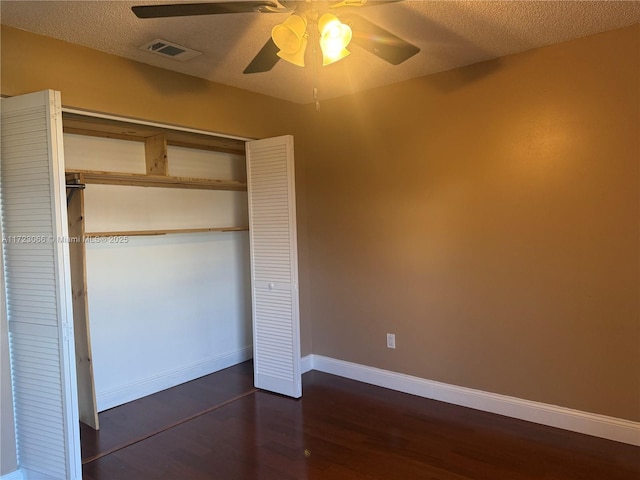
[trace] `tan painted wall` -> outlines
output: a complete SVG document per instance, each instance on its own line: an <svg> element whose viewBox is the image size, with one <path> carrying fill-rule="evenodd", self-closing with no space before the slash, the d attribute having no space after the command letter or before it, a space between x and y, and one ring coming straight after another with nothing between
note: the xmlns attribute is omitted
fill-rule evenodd
<svg viewBox="0 0 640 480"><path fill-rule="evenodd" d="M302 125L301 116L305 111L299 105L139 63L79 46L8 27L1 26L1 94L10 96L47 89L61 90L63 106L201 129L208 131L251 138L263 138L287 134L297 137ZM299 246L301 321L301 348L303 355L311 353L311 334L307 311L306 222L305 215L304 150L302 140L296 143L296 176Z"/></svg>
<svg viewBox="0 0 640 480"><path fill-rule="evenodd" d="M292 132L295 136L300 238L303 354L316 353L468 387L640 421L639 220L639 72L640 26L624 29L322 103L321 112L144 65L8 28L2 27L2 94L10 95L48 88L61 90L65 105L238 135L263 137ZM385 332L397 333L397 350L385 349Z"/></svg>
<svg viewBox="0 0 640 480"><path fill-rule="evenodd" d="M307 133L316 148L307 154L307 215L309 240L312 341L314 353L448 383L638 421L640 417L639 208L640 116L640 26L635 26L399 84L322 104L320 115L309 114L314 128ZM386 349L386 332L397 334L397 350Z"/></svg>
<svg viewBox="0 0 640 480"><path fill-rule="evenodd" d="M2 56L1 87L3 95L11 95L48 89L61 90L63 105L65 106L174 124L234 135L259 138L289 133L296 122L300 108L295 104L143 64L50 38L2 26Z"/></svg>

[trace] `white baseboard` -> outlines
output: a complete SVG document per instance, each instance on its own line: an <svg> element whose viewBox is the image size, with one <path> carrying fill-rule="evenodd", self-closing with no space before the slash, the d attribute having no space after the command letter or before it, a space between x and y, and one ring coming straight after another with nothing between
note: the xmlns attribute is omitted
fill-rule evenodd
<svg viewBox="0 0 640 480"><path fill-rule="evenodd" d="M14 471L0 476L0 480L24 480L24 478L21 470L16 470Z"/></svg>
<svg viewBox="0 0 640 480"><path fill-rule="evenodd" d="M302 365L306 365L308 371L312 369L422 397L524 420L545 425L634 445L640 446L640 423L622 419L567 408L438 382L313 354L302 358Z"/></svg>
<svg viewBox="0 0 640 480"><path fill-rule="evenodd" d="M313 369L313 357L315 357L312 354L301 357L300 366L301 373L304 374Z"/></svg>
<svg viewBox="0 0 640 480"><path fill-rule="evenodd" d="M163 372L143 380L101 393L97 392L96 398L98 411L103 411L143 397L201 377L248 360L252 358L252 346L247 346L236 351L212 357L205 360L170 371Z"/></svg>

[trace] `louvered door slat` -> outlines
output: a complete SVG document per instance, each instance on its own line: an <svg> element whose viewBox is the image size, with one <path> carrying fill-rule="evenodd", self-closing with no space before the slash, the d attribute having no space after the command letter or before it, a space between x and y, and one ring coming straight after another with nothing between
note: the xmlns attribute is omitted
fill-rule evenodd
<svg viewBox="0 0 640 480"><path fill-rule="evenodd" d="M62 149L61 107L59 92L47 91L2 100L1 163L1 185L3 252L14 407L18 464L25 478L69 480L81 478L74 353L69 274L69 261L67 245L56 240L67 235L66 203Z"/></svg>
<svg viewBox="0 0 640 480"><path fill-rule="evenodd" d="M247 143L247 159L253 300L254 372L256 387L294 397L301 397L300 354L297 253L293 156L293 137L287 136Z"/></svg>

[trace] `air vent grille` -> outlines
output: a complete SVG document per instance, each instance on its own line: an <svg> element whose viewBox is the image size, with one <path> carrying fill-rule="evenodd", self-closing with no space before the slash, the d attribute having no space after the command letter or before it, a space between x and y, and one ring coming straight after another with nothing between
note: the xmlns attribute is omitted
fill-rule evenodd
<svg viewBox="0 0 640 480"><path fill-rule="evenodd" d="M160 55L169 58L181 61L185 61L202 54L203 53L162 39L156 39L141 46L140 49L146 51Z"/></svg>

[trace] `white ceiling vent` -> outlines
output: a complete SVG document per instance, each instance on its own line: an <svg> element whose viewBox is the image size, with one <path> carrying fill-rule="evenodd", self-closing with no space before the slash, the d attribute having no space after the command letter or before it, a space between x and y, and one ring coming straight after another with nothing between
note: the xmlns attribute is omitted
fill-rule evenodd
<svg viewBox="0 0 640 480"><path fill-rule="evenodd" d="M202 54L203 53L162 39L156 39L139 47L140 49L166 57L181 61L185 61Z"/></svg>

